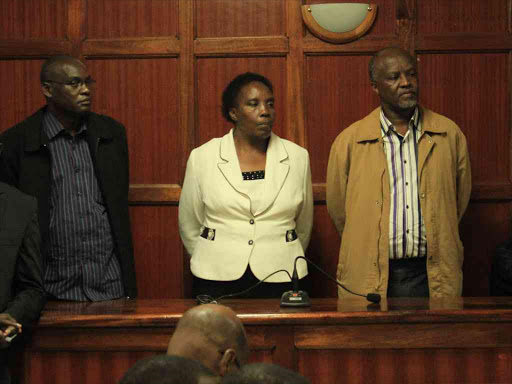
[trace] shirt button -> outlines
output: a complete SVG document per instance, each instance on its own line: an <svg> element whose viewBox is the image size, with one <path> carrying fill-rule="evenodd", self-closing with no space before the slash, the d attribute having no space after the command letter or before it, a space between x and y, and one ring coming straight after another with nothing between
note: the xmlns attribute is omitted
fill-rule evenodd
<svg viewBox="0 0 512 384"><path fill-rule="evenodd" d="M78 168L76 168L75 171L77 173L79 173L80 169Z"/></svg>
<svg viewBox="0 0 512 384"><path fill-rule="evenodd" d="M409 209L409 206L407 205L406 204L406 208Z"/></svg>
<svg viewBox="0 0 512 384"><path fill-rule="evenodd" d="M407 235L409 232L409 230L406 230Z"/></svg>
<svg viewBox="0 0 512 384"><path fill-rule="evenodd" d="M407 163L407 160L404 160L404 163Z"/></svg>
<svg viewBox="0 0 512 384"><path fill-rule="evenodd" d="M78 192L77 195L80 196L83 194L80 192Z"/></svg>
<svg viewBox="0 0 512 384"><path fill-rule="evenodd" d="M253 225L255 221L252 219L248 222L252 225L252 223Z"/></svg>
<svg viewBox="0 0 512 384"><path fill-rule="evenodd" d="M249 245L253 245L253 240L249 240L248 243Z"/></svg>
<svg viewBox="0 0 512 384"><path fill-rule="evenodd" d="M405 185L408 186L408 182L406 182Z"/></svg>

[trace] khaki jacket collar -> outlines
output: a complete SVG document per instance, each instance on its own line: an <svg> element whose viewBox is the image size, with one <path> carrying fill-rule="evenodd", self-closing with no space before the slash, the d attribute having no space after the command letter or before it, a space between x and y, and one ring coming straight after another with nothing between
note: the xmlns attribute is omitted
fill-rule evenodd
<svg viewBox="0 0 512 384"><path fill-rule="evenodd" d="M285 181L289 171L289 157L285 147L280 138L272 133L267 150L267 154L265 172L265 185L262 199L257 210L254 212L251 204L251 212L255 217L265 211L275 200ZM246 187L244 186L237 154L234 142L233 133L233 128L227 135L223 136L221 140L219 153L220 159L218 163L218 168L233 188L240 193L245 194Z"/></svg>
<svg viewBox="0 0 512 384"><path fill-rule="evenodd" d="M356 134L356 142L375 141L380 139L382 135L380 125L380 115L381 107L378 107L362 120L359 128ZM430 110L425 110L422 106L418 106L419 108L421 125L422 129L425 133L432 133L439 134L446 133L446 129L440 126L438 119L435 118Z"/></svg>

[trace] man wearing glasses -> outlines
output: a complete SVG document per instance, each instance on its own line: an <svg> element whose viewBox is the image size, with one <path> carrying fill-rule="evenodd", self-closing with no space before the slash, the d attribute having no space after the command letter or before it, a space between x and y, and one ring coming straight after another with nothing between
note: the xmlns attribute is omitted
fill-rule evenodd
<svg viewBox="0 0 512 384"><path fill-rule="evenodd" d="M39 207L39 223L42 240L42 252L45 264L45 289L51 299L82 301L101 301L136 296L136 286L132 243L128 207L129 172L127 140L124 126L109 117L90 112L94 82L83 62L68 56L59 56L48 59L43 65L41 72L41 87L47 104L29 118L4 132L0 137L3 148L0 164L0 179L37 198Z"/></svg>

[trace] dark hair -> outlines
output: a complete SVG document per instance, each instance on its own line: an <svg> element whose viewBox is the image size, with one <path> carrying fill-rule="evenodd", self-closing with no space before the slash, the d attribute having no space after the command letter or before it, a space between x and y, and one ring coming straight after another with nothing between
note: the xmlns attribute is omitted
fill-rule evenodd
<svg viewBox="0 0 512 384"><path fill-rule="evenodd" d="M296 372L290 370L275 364L263 363L255 363L253 364L245 365L240 370L229 373L224 378L222 382L224 384L310 384L310 381Z"/></svg>
<svg viewBox="0 0 512 384"><path fill-rule="evenodd" d="M213 372L199 362L194 360L178 356L164 355L158 355L140 360L128 369L118 384L155 384L168 383L195 384L199 383L199 379L203 377L217 377Z"/></svg>
<svg viewBox="0 0 512 384"><path fill-rule="evenodd" d="M379 51L372 56L369 62L368 67L370 82L373 83L375 82L376 68L377 59L382 56L390 52L394 52L396 54L401 55L408 58L416 66L416 62L413 56L407 51L402 48L394 46L390 46L392 47L387 47Z"/></svg>
<svg viewBox="0 0 512 384"><path fill-rule="evenodd" d="M273 93L273 86L271 82L265 77L259 74L250 72L246 72L235 77L227 86L224 90L222 96L222 114L225 119L230 122L234 122L229 114L230 109L235 107L236 100L239 94L241 89L248 84L254 82L258 82L263 83Z"/></svg>
<svg viewBox="0 0 512 384"><path fill-rule="evenodd" d="M41 84L48 80L52 77L51 74L54 69L53 67L58 64L73 62L80 62L78 59L71 56L63 55L54 56L47 59L42 65L40 76L40 80Z"/></svg>

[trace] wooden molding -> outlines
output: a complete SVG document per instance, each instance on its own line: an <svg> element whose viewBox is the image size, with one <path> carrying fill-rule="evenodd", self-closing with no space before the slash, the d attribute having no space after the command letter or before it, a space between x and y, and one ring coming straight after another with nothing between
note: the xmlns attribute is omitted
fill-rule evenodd
<svg viewBox="0 0 512 384"><path fill-rule="evenodd" d="M134 205L155 204L161 205L178 204L181 192L181 186L177 184L132 184L130 187L129 198L130 204ZM471 197L471 201L485 201L508 200L512 200L512 184L479 184L473 186ZM315 204L325 204L326 198L326 183L313 183L313 194Z"/></svg>
<svg viewBox="0 0 512 384"><path fill-rule="evenodd" d="M0 40L0 57L5 58L28 57L49 57L55 55L63 55L70 54L72 49L72 43L68 40L61 39L57 40L35 40Z"/></svg>
<svg viewBox="0 0 512 384"><path fill-rule="evenodd" d="M275 36L271 37L252 37L220 38L201 38L194 40L194 54L197 56L216 56L220 55L224 56L246 54L264 54L271 55L273 54L284 55L289 52L289 39L285 36Z"/></svg>
<svg viewBox="0 0 512 384"><path fill-rule="evenodd" d="M416 44L415 49L417 52L426 51L439 52L446 51L451 53L455 51L467 51L471 52L478 51L506 51L512 49L512 36L500 33L499 34L489 33L450 33L446 34L418 34L416 37Z"/></svg>
<svg viewBox="0 0 512 384"><path fill-rule="evenodd" d="M303 19L304 22L308 28L314 35L323 40L333 43L346 43L357 39L365 34L373 24L375 20L377 12L377 4L370 4L368 13L362 23L353 30L341 33L331 32L320 26L314 18L310 10L310 5L305 5L301 6Z"/></svg>
<svg viewBox="0 0 512 384"><path fill-rule="evenodd" d="M178 203L181 191L181 187L176 184L131 184L129 192L129 201L131 205L156 204L160 204L165 205Z"/></svg>
<svg viewBox="0 0 512 384"><path fill-rule="evenodd" d="M109 57L122 55L123 56L167 56L176 57L180 52L180 41L173 37L169 38L134 38L112 39L95 39L85 40L82 45L82 51L84 56L89 57Z"/></svg>

